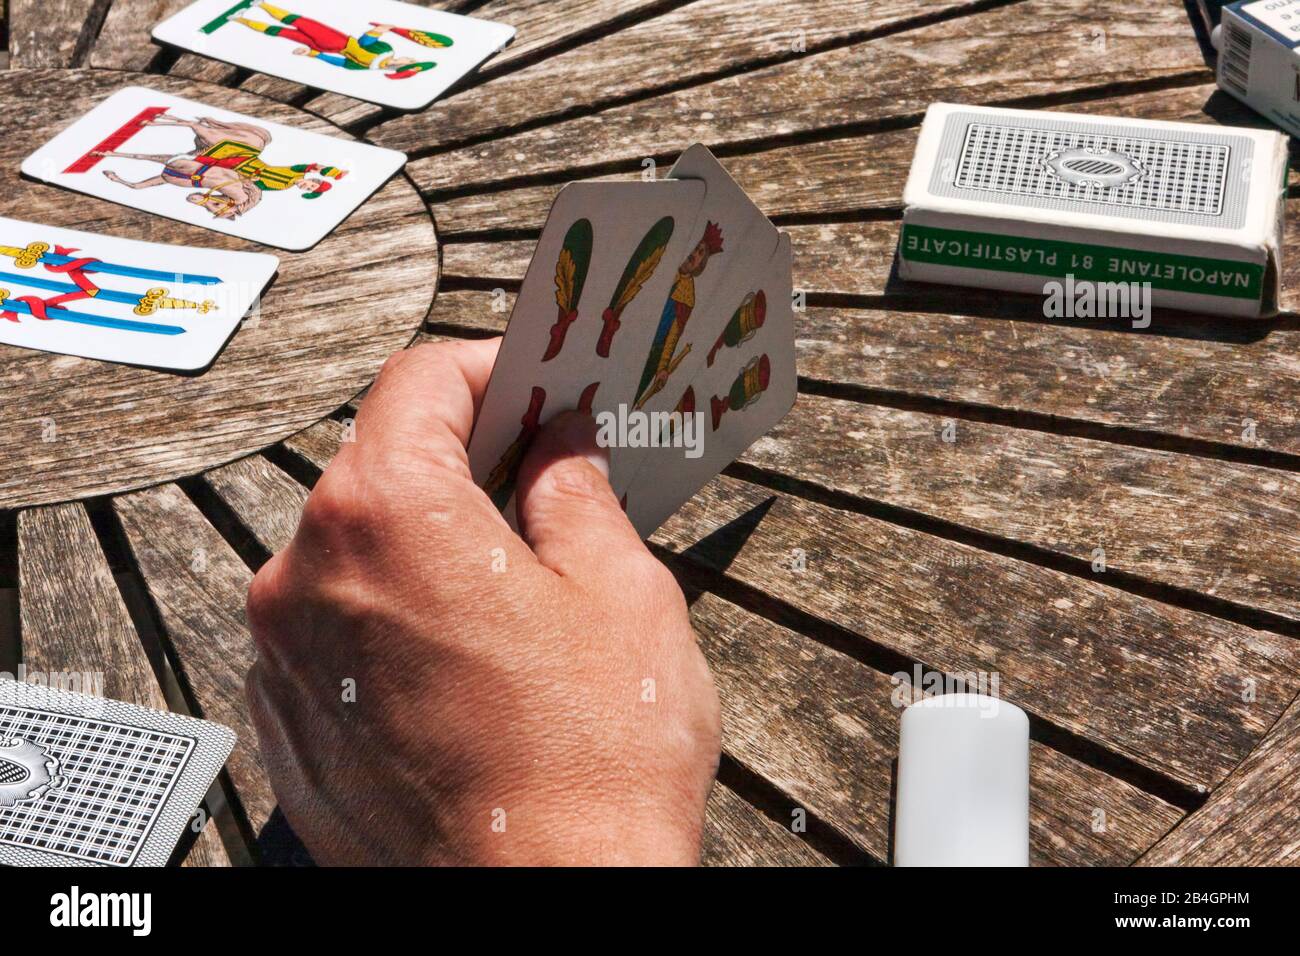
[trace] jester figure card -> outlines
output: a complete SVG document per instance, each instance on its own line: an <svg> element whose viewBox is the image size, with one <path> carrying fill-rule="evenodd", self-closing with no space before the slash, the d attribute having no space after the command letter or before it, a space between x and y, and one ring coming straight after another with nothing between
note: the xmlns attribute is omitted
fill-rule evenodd
<svg viewBox="0 0 1300 956"><path fill-rule="evenodd" d="M0 343L45 351L142 366L190 371L204 368L211 363L277 270L279 260L274 255L163 245L53 227L0 217Z"/></svg>
<svg viewBox="0 0 1300 956"><path fill-rule="evenodd" d="M226 727L206 721L30 683L0 679L0 865L29 866L131 867L165 866L235 744L235 734Z"/></svg>
<svg viewBox="0 0 1300 956"><path fill-rule="evenodd" d="M236 65L377 104L408 110L422 109L512 40L514 27L389 0L281 0L276 4L254 0L199 0L154 28L153 35L157 40Z"/></svg>
<svg viewBox="0 0 1300 956"><path fill-rule="evenodd" d="M304 250L319 242L404 165L405 154L289 127L141 87L128 87L114 93L29 156L21 166L27 176L156 214L285 249Z"/></svg>
<svg viewBox="0 0 1300 956"><path fill-rule="evenodd" d="M587 411L596 418L601 443L610 448L611 483L638 531L645 537L789 411L796 393L790 245L704 146L694 146L681 157L668 180L646 183L594 182L569 184L556 199L518 296L468 451L473 475L513 523L516 472L531 440L548 419L569 408Z"/></svg>

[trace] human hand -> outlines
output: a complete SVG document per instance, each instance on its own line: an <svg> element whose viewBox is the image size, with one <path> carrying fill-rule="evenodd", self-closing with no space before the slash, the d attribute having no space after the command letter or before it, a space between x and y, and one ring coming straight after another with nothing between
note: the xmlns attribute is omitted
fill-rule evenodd
<svg viewBox="0 0 1300 956"><path fill-rule="evenodd" d="M594 420L575 413L559 416L541 432L522 463L517 486L520 535L514 533L471 477L465 449L499 344L493 341L418 346L390 359L359 412L355 442L347 442L312 491L294 540L258 572L249 595L249 624L261 653L248 678L248 693L267 769L287 819L319 863L683 864L696 863L705 804L719 756L719 707L711 678L689 622L686 604L673 576L642 544L608 486L606 453L596 447Z"/></svg>

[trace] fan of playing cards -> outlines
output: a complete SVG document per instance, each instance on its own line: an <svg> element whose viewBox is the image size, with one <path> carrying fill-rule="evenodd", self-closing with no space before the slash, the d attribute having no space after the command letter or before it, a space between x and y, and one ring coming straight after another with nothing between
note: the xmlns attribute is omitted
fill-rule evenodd
<svg viewBox="0 0 1300 956"><path fill-rule="evenodd" d="M598 440L611 451L611 484L639 532L645 537L789 411L796 397L790 241L769 222L705 147L696 145L681 157L666 180L654 182L587 182L568 185L554 202L515 305L468 450L474 477L512 520L515 475L532 435L554 414L574 408L593 413L600 428Z"/></svg>

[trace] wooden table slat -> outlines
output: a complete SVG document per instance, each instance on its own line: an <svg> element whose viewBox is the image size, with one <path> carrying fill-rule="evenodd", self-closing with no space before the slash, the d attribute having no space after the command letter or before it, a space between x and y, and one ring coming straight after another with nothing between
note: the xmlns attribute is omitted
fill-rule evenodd
<svg viewBox="0 0 1300 956"><path fill-rule="evenodd" d="M68 67L78 65L77 58L85 54L95 15L103 6L102 0L7 0L10 69L29 68Z"/></svg>
<svg viewBox="0 0 1300 956"><path fill-rule="evenodd" d="M96 690L108 698L166 712L169 708L117 586L84 506L75 503L22 511L18 517L20 584L20 605L24 663L31 670L52 673L94 674L103 684ZM210 819L186 856L186 866L230 866L230 862L215 825Z"/></svg>
<svg viewBox="0 0 1300 956"><path fill-rule="evenodd" d="M517 133L502 135L512 124L561 118L592 84L606 91L611 72L644 91L645 58L635 59L625 47L628 31L574 51L451 97L436 111L382 123L367 134L377 143L411 151L493 134L490 140L413 161L407 170L422 191L431 192L620 163L636 169L645 156L673 156L695 141L710 145L759 144L844 127L915 120L933 101L989 103L1100 90L1119 84L1198 75L1212 81L1179 0L1165 0L1136 7L1121 0L1032 0L1009 8L999 8L817 54ZM817 11L794 17L788 3L765 3L773 32L756 35L751 15L735 16L717 32L750 55L799 23L822 21L821 0L806 0ZM764 179L770 190L808 194L807 174L788 178L779 167L769 169ZM814 168L838 168L833 146L822 141L803 149ZM861 4L840 0L845 33L861 28ZM672 74L682 62L662 57L656 67ZM872 148L860 148L859 163L876 161ZM702 3L698 2L678 12L689 22ZM914 14L915 3L890 4L901 13ZM646 42L663 49L649 21ZM848 178L840 184L850 195L855 183Z"/></svg>
<svg viewBox="0 0 1300 956"><path fill-rule="evenodd" d="M803 394L791 414L749 450L742 462L834 492L909 509L959 526L1037 547L1090 564L1102 558L1106 568L1270 612L1300 624L1300 528L1293 519L1300 511L1300 474L1296 473L897 409Z"/></svg>
<svg viewBox="0 0 1300 956"><path fill-rule="evenodd" d="M245 599L253 575L180 488L171 484L120 496L112 502L173 651L176 673L205 717L232 728L240 738L226 766L255 835L264 825L276 803L258 748L244 693L244 680L256 656L245 620Z"/></svg>
<svg viewBox="0 0 1300 956"><path fill-rule="evenodd" d="M292 538L308 493L306 489L264 458L254 456L206 473L202 479L235 514L263 548L273 554L283 549Z"/></svg>
<svg viewBox="0 0 1300 956"><path fill-rule="evenodd" d="M90 51L88 65L96 68L118 70L147 70L163 56L164 48L151 40L152 27L190 5L194 0L113 0L97 38Z"/></svg>
<svg viewBox="0 0 1300 956"><path fill-rule="evenodd" d="M759 148L720 158L723 165L769 218L797 216L807 219L901 213L903 188L912 163L921 112L890 115L908 122L906 127L812 142ZM542 155L535 159L529 149L511 152L509 158L482 155L486 145L412 161L406 169L419 188L429 195L441 235L473 234L503 229L538 231L564 180L509 186L512 162L536 175L554 162L555 141L567 141L567 130L559 126L537 132L551 134L537 145ZM1128 116L1184 122L1217 122L1254 127L1268 125L1256 114L1209 83L1163 90L1100 97L1050 108L1073 113ZM494 179L508 184L485 191L454 180L451 168L472 158L474 167L499 169ZM641 176L642 152L623 153L620 172L604 172L592 177L559 164L554 168L575 178L627 179ZM587 130L572 130L587 148L580 154L593 162L602 156ZM611 119L602 113L601 138L608 135L615 149L624 149L628 135L610 135ZM998 101L978 98L976 90L952 90L950 99L979 103ZM651 124L640 114L628 118L638 130ZM644 155L676 156L673 149L663 146ZM716 148L727 141L714 137L696 137ZM430 179L430 173L448 177L447 188ZM441 188L455 189L444 198Z"/></svg>
<svg viewBox="0 0 1300 956"><path fill-rule="evenodd" d="M333 419L326 419L285 440L284 445L287 449L323 472L336 453L344 437L344 431L341 423Z"/></svg>
<svg viewBox="0 0 1300 956"><path fill-rule="evenodd" d="M709 593L695 600L691 614L723 700L724 751L839 831L845 838L881 862L887 862L891 827L891 785L902 704L912 699L891 677ZM1131 862L1181 818L1182 810L1034 741L1031 745L1031 864L1036 865L1121 865Z"/></svg>
<svg viewBox="0 0 1300 956"><path fill-rule="evenodd" d="M999 673L1001 695L1052 724L1193 789L1208 789L1220 781L1252 748L1300 689L1300 645L1294 640L1149 600L1087 580L976 549L859 514L844 512L724 476L711 483L653 536L654 543L744 587L755 588L819 622L857 635L875 646L949 674ZM793 569L801 551L804 569Z"/></svg>
<svg viewBox="0 0 1300 956"><path fill-rule="evenodd" d="M1139 861L1144 866L1176 865L1199 866L1300 866L1300 830L1296 825L1300 809L1300 701L1296 700L1262 742L1203 805Z"/></svg>
<svg viewBox="0 0 1300 956"><path fill-rule="evenodd" d="M831 866L831 861L792 832L762 814L733 791L720 782L715 782L706 806L706 818L701 850L701 864L710 867L736 866L753 867L788 866Z"/></svg>

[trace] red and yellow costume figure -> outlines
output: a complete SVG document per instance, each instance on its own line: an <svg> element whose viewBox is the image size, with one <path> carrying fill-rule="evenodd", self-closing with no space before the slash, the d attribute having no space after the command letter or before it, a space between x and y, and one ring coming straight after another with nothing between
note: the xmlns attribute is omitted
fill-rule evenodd
<svg viewBox="0 0 1300 956"><path fill-rule="evenodd" d="M234 21L269 36L280 37L302 45L297 52L344 69L365 71L381 70L391 79L404 79L434 68L437 64L394 55L394 48L381 38L390 32L423 46L437 48L450 47L453 42L450 38L439 34L371 22L372 29L355 38L321 22L263 2L256 5L278 22L270 24L244 17L233 17Z"/></svg>
<svg viewBox="0 0 1300 956"><path fill-rule="evenodd" d="M648 399L662 389L667 379L689 351L689 347L678 356L677 346L695 305L695 281L704 271L713 255L723 252L723 234L718 224L710 221L706 225L703 236L679 267L669 297L665 303L652 345L637 391L636 408L641 408Z"/></svg>
<svg viewBox="0 0 1300 956"><path fill-rule="evenodd" d="M248 180L262 192L277 191L298 187L301 182L311 176L341 179L347 172L332 166L317 164L297 164L290 166L272 166L261 160L261 150L251 144L230 140L222 140L192 158L199 164L199 169L193 173L166 166L163 175L170 180L187 180L196 187L202 184L204 174L211 168L229 169ZM331 184L323 179L310 191L304 192L304 198L315 199L331 188Z"/></svg>

